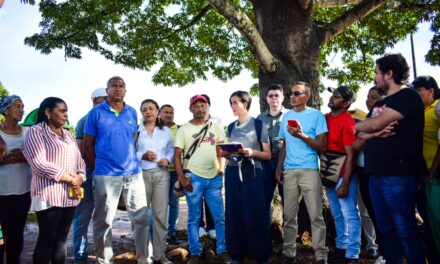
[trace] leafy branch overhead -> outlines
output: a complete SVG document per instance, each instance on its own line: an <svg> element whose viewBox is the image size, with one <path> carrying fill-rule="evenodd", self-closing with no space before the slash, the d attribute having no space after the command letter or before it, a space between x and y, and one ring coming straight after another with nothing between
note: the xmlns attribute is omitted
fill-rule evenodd
<svg viewBox="0 0 440 264"><path fill-rule="evenodd" d="M98 52L106 58L129 67L148 71L154 69L153 82L168 85L184 85L200 79L207 79L208 72L225 81L232 78L245 69L250 71L254 77L259 77L260 86L266 85L264 80L283 79L275 76L280 73L293 75L298 79L319 79L319 75L345 83L357 84L371 82L373 57L380 54L412 32L416 32L419 22L429 22L434 33L430 50L426 57L431 64L440 65L440 33L439 2L435 0L404 0L398 1L376 0L286 0L275 1L255 0L244 1L234 0L152 0L148 1L134 0L121 1L101 0L67 1L43 0L38 4L42 14L41 31L25 39L25 43L47 55L56 49L63 49L66 58L80 59L83 47ZM342 58L343 65L335 65L332 58ZM21 0L26 3L35 4L30 0ZM317 67L303 67L308 63Z"/></svg>

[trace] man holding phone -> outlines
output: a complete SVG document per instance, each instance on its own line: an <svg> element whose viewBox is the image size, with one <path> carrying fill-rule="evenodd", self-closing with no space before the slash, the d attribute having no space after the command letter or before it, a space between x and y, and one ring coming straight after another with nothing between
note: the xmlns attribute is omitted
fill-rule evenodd
<svg viewBox="0 0 440 264"><path fill-rule="evenodd" d="M296 239L298 231L297 215L301 196L304 197L309 215L312 229L312 245L315 251L315 256L317 263L326 263L328 250L325 246L326 234L326 228L322 213L322 187L320 177L318 171L318 152L322 152L326 151L327 144L326 140L327 126L324 115L319 111L315 109L307 107L306 104L311 95L309 83L301 82L296 82L291 89L290 97L293 109L284 114L279 135L284 141L280 151L279 160L275 176L278 183L283 184L284 190L284 200L289 202L284 204L284 231L283 254L282 258L285 263L290 263L295 261L296 253Z"/></svg>

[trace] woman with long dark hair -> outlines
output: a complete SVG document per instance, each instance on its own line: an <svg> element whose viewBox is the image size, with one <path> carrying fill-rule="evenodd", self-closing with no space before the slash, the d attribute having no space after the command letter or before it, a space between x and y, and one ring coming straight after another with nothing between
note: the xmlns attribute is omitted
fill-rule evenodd
<svg viewBox="0 0 440 264"><path fill-rule="evenodd" d="M61 98L49 97L42 101L38 110L37 123L30 128L23 146L23 153L32 169L31 197L32 197L31 207L36 213L39 229L39 234L33 257L33 263L45 264L49 263L54 264L65 263L66 255L66 240L76 208L81 198L81 185L85 179L85 165L75 140L69 130L64 128L67 118L67 105Z"/></svg>
<svg viewBox="0 0 440 264"><path fill-rule="evenodd" d="M158 116L159 112L159 106L156 101L149 99L145 99L141 104L140 110L143 118L143 122L139 129L136 145L137 147L137 156L141 163L146 192L147 202L147 207L152 208L153 222L153 257L154 263L160 263L162 264L171 263L165 256L167 232L167 224L170 175L168 171L168 167L173 160L174 150L173 141L169 129L160 120Z"/></svg>
<svg viewBox="0 0 440 264"><path fill-rule="evenodd" d="M5 247L7 263L20 263L20 256L23 246L23 233L27 215L29 210L31 198L30 199L31 170L22 152L23 143L25 139L28 128L17 124L22 120L24 112L24 105L20 97L15 95L4 96L0 101L0 113L4 115L5 119L0 129L0 135L5 144L7 153L4 159L0 161L0 221L6 242ZM0 258L3 259L3 252L0 252Z"/></svg>

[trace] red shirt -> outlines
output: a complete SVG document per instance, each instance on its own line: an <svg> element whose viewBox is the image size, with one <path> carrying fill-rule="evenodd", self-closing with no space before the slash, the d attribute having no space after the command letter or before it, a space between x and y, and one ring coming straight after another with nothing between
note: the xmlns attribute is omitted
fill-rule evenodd
<svg viewBox="0 0 440 264"><path fill-rule="evenodd" d="M344 146L350 146L354 142L356 138L354 132L355 122L348 112L346 112L336 117L331 114L332 113L327 113L325 116L327 123L328 128L327 147L328 150L335 151L343 153L346 153ZM343 176L345 171L345 165L341 172L341 176Z"/></svg>

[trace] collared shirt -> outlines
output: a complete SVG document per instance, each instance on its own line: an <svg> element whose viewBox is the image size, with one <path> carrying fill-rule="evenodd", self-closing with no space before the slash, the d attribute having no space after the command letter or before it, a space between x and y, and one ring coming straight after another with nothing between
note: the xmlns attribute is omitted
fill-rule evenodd
<svg viewBox="0 0 440 264"><path fill-rule="evenodd" d="M152 135L150 136L147 132L144 126L140 126L139 130L139 134L136 153L137 157L141 162L141 168L144 170L158 168L158 161L164 158L168 160L170 164L173 162L174 146L171 134L169 128L165 126L161 129L159 127L155 127ZM148 151L152 151L156 153L157 157L157 161L152 161L142 160L142 155Z"/></svg>
<svg viewBox="0 0 440 264"><path fill-rule="evenodd" d="M423 138L423 155L425 159L428 168L432 168L431 167L439 146L439 140L437 136L440 126L440 121L435 112L435 108L438 104L438 100L435 100L432 104L425 109L425 118Z"/></svg>
<svg viewBox="0 0 440 264"><path fill-rule="evenodd" d="M257 119L261 120L266 126L270 140L270 144L272 156L272 159L278 159L280 150L282 146L283 140L279 135L280 128L282 120L283 115L288 111L283 106L280 111L276 116L272 116L269 111L269 110L264 111L264 112L257 116Z"/></svg>
<svg viewBox="0 0 440 264"><path fill-rule="evenodd" d="M134 143L134 139L137 132L137 113L135 109L124 103L124 107L117 117L111 109L107 101L105 101L91 110L88 115L84 131L85 134L95 137L95 169L93 175L100 175L121 176L134 175L140 172L139 160L136 157L136 152Z"/></svg>
<svg viewBox="0 0 440 264"><path fill-rule="evenodd" d="M80 172L85 173L85 165L73 135L68 130L64 130L63 137L56 135L44 121L31 127L28 132L23 147L23 153L32 170L31 196L42 201L51 206L62 207L78 206L80 199L70 199L68 196L69 188L69 184L60 181L61 176L66 173L71 174Z"/></svg>

